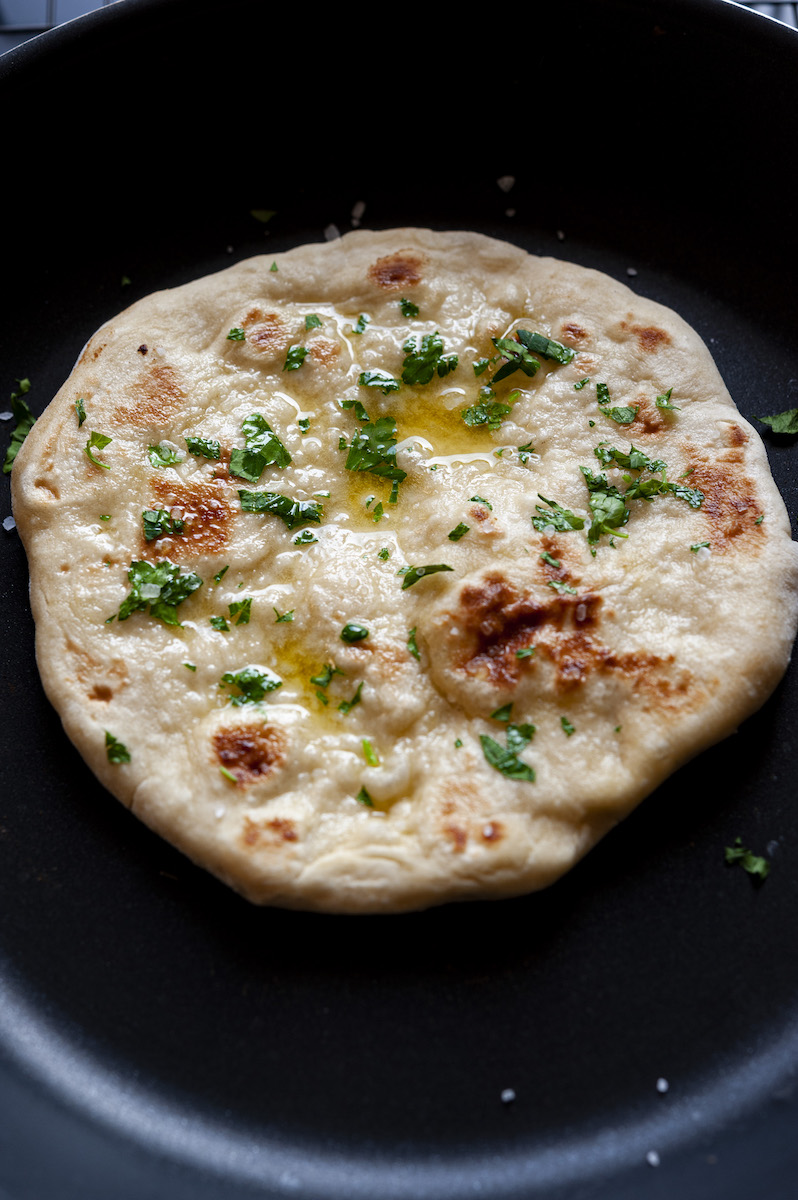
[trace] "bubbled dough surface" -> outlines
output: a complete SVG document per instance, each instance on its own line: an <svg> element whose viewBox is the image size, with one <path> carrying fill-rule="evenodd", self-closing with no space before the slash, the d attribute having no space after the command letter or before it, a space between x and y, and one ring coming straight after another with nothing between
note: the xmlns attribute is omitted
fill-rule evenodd
<svg viewBox="0 0 798 1200"><path fill-rule="evenodd" d="M15 516L29 554L39 670L67 732L103 784L150 826L254 902L342 912L406 910L452 899L507 896L548 885L683 761L729 733L766 699L786 667L795 630L798 555L757 434L738 414L702 341L677 315L602 274L473 234L406 230L352 233L335 242L259 258L137 303L99 330L19 453L13 476ZM592 559L584 533L538 533L531 525L539 493L590 518L580 464L601 471L592 449L601 440L628 451L630 441L706 494L700 511L671 496L632 502L627 540L602 538ZM532 380L518 373L496 387L498 398L521 391L510 417L495 434L465 428L459 416L490 375L475 379L471 363L494 350L489 340L520 326L538 330L578 350L570 365L544 364ZM108 624L127 593L130 561L162 556L198 573L205 584L178 609L183 628L174 630L142 613ZM390 486L372 475L345 472L339 444L360 426L343 399L360 399L371 417L394 415L401 444L397 462L409 473L395 508L387 503ZM357 383L360 371L375 367L400 376L405 337L438 331L461 365L443 380L386 397ZM307 499L330 490L316 545L297 546L279 518L241 512L236 491L243 486ZM294 459L285 470L267 466L257 486L230 476L224 467L247 415L262 412ZM485 762L478 736L504 737L491 712L511 701L514 721L535 723L537 735L522 756L538 773L535 783L507 779ZM271 668L285 681L261 705L231 706L219 678L248 664ZM185 434L220 440L222 464L188 454L177 468L153 469L146 448L165 439L183 450ZM193 517L185 536L143 543L141 510L174 505ZM619 427L597 409L594 382L608 382L613 404L639 407L634 425ZM208 623L241 596L253 597L252 622L219 634ZM400 565L441 562L454 567L401 591ZM324 708L308 678L329 661L339 667ZM83 451L92 429L112 437L97 469ZM130 765L107 763L105 729L128 745ZM348 647L338 637L347 620L367 625L368 641ZM282 371L288 346L299 343L309 350L300 371ZM681 412L664 415L653 402L668 387ZM345 716L336 709L363 682L361 703ZM524 466L511 448L532 441L537 454ZM382 500L386 514L377 525L364 502ZM401 316L401 296L420 306L417 319ZM446 536L461 521L472 528L457 544ZM79 430L73 404L84 399L88 420ZM363 737L379 755L379 766L366 765ZM547 583L554 578L577 589L559 596ZM352 330L362 311L372 319L362 336ZM713 547L708 559L688 547L705 539ZM296 611L293 622L275 623L275 609ZM361 786L374 798L374 810L356 801ZM308 312L319 314L323 327L305 331ZM540 561L543 549L561 562L558 571ZM236 325L247 330L243 343L226 339ZM533 644L536 655L518 661L517 648ZM406 648L416 627L420 661Z"/></svg>

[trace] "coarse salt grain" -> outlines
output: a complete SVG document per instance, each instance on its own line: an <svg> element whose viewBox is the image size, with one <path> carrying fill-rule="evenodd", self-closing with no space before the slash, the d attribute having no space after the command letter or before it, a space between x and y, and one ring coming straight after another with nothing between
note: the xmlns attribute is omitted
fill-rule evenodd
<svg viewBox="0 0 798 1200"><path fill-rule="evenodd" d="M330 241L335 240L340 238L340 232L337 226L331 223L324 230L324 234L325 240Z"/></svg>
<svg viewBox="0 0 798 1200"><path fill-rule="evenodd" d="M646 1161L650 1166L655 1167L660 1166L660 1156L656 1151L652 1150L646 1153Z"/></svg>
<svg viewBox="0 0 798 1200"><path fill-rule="evenodd" d="M366 209L366 205L364 201L361 200L356 202L351 211L351 223L355 226L359 225Z"/></svg>
<svg viewBox="0 0 798 1200"><path fill-rule="evenodd" d="M587 607L583 602L577 605L575 612L575 617L578 622L582 622L586 619L587 613Z"/></svg>
<svg viewBox="0 0 798 1200"><path fill-rule="evenodd" d="M511 175L506 175L497 179L497 185L505 193L511 190L515 183L515 177Z"/></svg>
<svg viewBox="0 0 798 1200"><path fill-rule="evenodd" d="M563 241L565 240L565 234L563 230L558 229L556 232L556 236L558 240Z"/></svg>
<svg viewBox="0 0 798 1200"><path fill-rule="evenodd" d="M4 411L0 413L0 420L6 421L13 418L13 413L10 411Z"/></svg>
<svg viewBox="0 0 798 1200"><path fill-rule="evenodd" d="M507 208L505 211L505 217L511 218L515 217L516 213L516 208Z"/></svg>
<svg viewBox="0 0 798 1200"><path fill-rule="evenodd" d="M711 548L703 546L696 551L695 556L696 560L700 562L704 562L711 558Z"/></svg>
<svg viewBox="0 0 798 1200"><path fill-rule="evenodd" d="M638 270L633 267L627 267L626 272L627 276L634 277L638 275Z"/></svg>
<svg viewBox="0 0 798 1200"><path fill-rule="evenodd" d="M503 1104L511 1104L516 1098L516 1094L513 1088L506 1088L501 1093L501 1100Z"/></svg>
<svg viewBox="0 0 798 1200"><path fill-rule="evenodd" d="M16 527L16 523L13 516L8 515L3 521L3 528L7 531L11 531Z"/></svg>
<svg viewBox="0 0 798 1200"><path fill-rule="evenodd" d="M668 1081L663 1077L657 1078L656 1087L657 1091L662 1094L666 1093L669 1089L669 1085Z"/></svg>
<svg viewBox="0 0 798 1200"><path fill-rule="evenodd" d="M225 807L220 805L215 810L214 814L217 820L221 820L224 816L226 811Z"/></svg>

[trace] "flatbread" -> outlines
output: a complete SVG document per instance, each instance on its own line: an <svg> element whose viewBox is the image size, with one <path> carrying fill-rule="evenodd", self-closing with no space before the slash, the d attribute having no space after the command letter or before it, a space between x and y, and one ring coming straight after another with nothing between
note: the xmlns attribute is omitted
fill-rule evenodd
<svg viewBox="0 0 798 1200"><path fill-rule="evenodd" d="M798 553L758 435L737 411L704 344L679 316L602 274L472 233L404 229L349 234L339 240L240 262L226 271L142 299L99 330L21 450L13 471L15 518L29 555L39 671L67 733L103 784L149 826L255 903L338 912L403 911L455 899L510 896L549 885L678 766L734 729L767 698L786 668L798 620Z"/></svg>

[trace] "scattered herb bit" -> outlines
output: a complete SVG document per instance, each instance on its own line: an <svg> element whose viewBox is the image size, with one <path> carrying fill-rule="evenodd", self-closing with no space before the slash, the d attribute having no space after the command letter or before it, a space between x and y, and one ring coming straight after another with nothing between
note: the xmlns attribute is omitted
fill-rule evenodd
<svg viewBox="0 0 798 1200"><path fill-rule="evenodd" d="M765 514L761 514L760 516L756 518L755 523L755 524L760 526L764 519Z"/></svg>
<svg viewBox="0 0 798 1200"><path fill-rule="evenodd" d="M536 648L533 645L516 651L516 659L524 659L534 656Z"/></svg>
<svg viewBox="0 0 798 1200"><path fill-rule="evenodd" d="M362 741L362 747L365 760L369 766L379 766L379 759L369 739L365 738Z"/></svg>
<svg viewBox="0 0 798 1200"><path fill-rule="evenodd" d="M363 686L363 681L358 686L351 700L339 703L337 707L339 711L346 715L361 701L361 694Z"/></svg>
<svg viewBox="0 0 798 1200"><path fill-rule="evenodd" d="M122 275L120 282L120 286L124 287L125 286L131 286L131 279L126 275Z"/></svg>
<svg viewBox="0 0 798 1200"><path fill-rule="evenodd" d="M375 523L380 521L384 513L384 508L382 503L378 502L372 512L372 518Z"/></svg>
<svg viewBox="0 0 798 1200"><path fill-rule="evenodd" d="M517 732L511 741L515 748L510 748L509 728L508 729L508 747L504 748L492 738L486 735L480 735L480 741L485 759L493 767L508 778L520 781L534 781L535 776L534 770L518 758L518 754L527 743L524 739L524 733ZM533 727L510 727L519 730Z"/></svg>
<svg viewBox="0 0 798 1200"><path fill-rule="evenodd" d="M238 694L231 694L229 702L234 706L241 706L248 703L259 703L267 693L271 692L282 686L282 680L273 672L268 669L262 670L253 666L248 666L237 672L227 672L221 676L221 685L225 685L238 690Z"/></svg>
<svg viewBox="0 0 798 1200"><path fill-rule="evenodd" d="M575 728L564 714L561 718L561 726L566 736L570 737L576 732Z"/></svg>
<svg viewBox="0 0 798 1200"><path fill-rule="evenodd" d="M454 747L458 749L462 748L463 744L462 739L458 738L454 740Z"/></svg>
<svg viewBox="0 0 798 1200"><path fill-rule="evenodd" d="M386 372L379 369L370 369L361 373L358 380L359 386L364 386L378 388L385 395L399 390L401 385L399 381Z"/></svg>
<svg viewBox="0 0 798 1200"><path fill-rule="evenodd" d="M193 672L196 672L197 668L196 664L188 662L184 662L182 665Z"/></svg>
<svg viewBox="0 0 798 1200"><path fill-rule="evenodd" d="M625 506L623 496L615 486L609 484L605 476L595 476L586 468L580 466L589 492L589 505L594 516L588 534L588 543L595 544L603 534L614 533L625 538L628 534L618 534L620 526L625 525L629 518L629 510Z"/></svg>
<svg viewBox="0 0 798 1200"><path fill-rule="evenodd" d="M593 419L589 419L589 425L590 429L595 427L595 422Z"/></svg>
<svg viewBox="0 0 798 1200"><path fill-rule="evenodd" d="M703 541L697 543L691 544L690 549L691 552L696 553L703 548L710 548L710 541Z"/></svg>
<svg viewBox="0 0 798 1200"><path fill-rule="evenodd" d="M737 837L732 847L726 847L724 851L725 862L730 865L738 864L757 881L764 882L770 871L770 863L763 857L754 855L750 850L743 847L741 838Z"/></svg>
<svg viewBox="0 0 798 1200"><path fill-rule="evenodd" d="M209 619L209 623L216 631L223 632L229 632L230 626L224 617L220 616L214 616Z"/></svg>
<svg viewBox="0 0 798 1200"><path fill-rule="evenodd" d="M308 529L305 529L294 538L292 544L295 545L308 545L317 543L318 539L312 531Z"/></svg>
<svg viewBox="0 0 798 1200"><path fill-rule="evenodd" d="M540 367L540 363L521 342L513 338L491 338L493 343L498 351L500 356L508 360L494 375L492 382L497 383L520 369L527 377L533 377Z"/></svg>
<svg viewBox="0 0 798 1200"><path fill-rule="evenodd" d="M265 467L271 464L283 469L290 464L292 460L290 455L261 414L252 412L242 423L242 432L245 438L245 447L233 449L230 456L230 473L253 483L257 483Z"/></svg>
<svg viewBox="0 0 798 1200"><path fill-rule="evenodd" d="M561 567L560 561L554 558L548 551L544 551L540 556L540 560L557 569Z"/></svg>
<svg viewBox="0 0 798 1200"><path fill-rule="evenodd" d="M283 366L283 371L293 371L299 369L302 365L306 357L308 352L307 348L299 345L294 345L288 348L285 362Z"/></svg>
<svg viewBox="0 0 798 1200"><path fill-rule="evenodd" d="M511 702L497 709L490 714L491 719L504 723L509 722L512 714L513 703Z"/></svg>
<svg viewBox="0 0 798 1200"><path fill-rule="evenodd" d="M443 564L434 564L416 567L410 567L405 574L402 585L402 590L406 589L418 582L419 580L428 575L443 571L452 571L453 567Z"/></svg>
<svg viewBox="0 0 798 1200"><path fill-rule="evenodd" d="M225 565L217 574L215 574L213 578L215 583L219 584L229 569L229 565Z"/></svg>
<svg viewBox="0 0 798 1200"><path fill-rule="evenodd" d="M93 464L99 467L111 470L110 465L97 459L93 453L94 449L101 450L111 442L112 438L95 431L90 434L86 444L85 451L88 457Z"/></svg>
<svg viewBox="0 0 798 1200"><path fill-rule="evenodd" d="M107 521L111 519L111 515L109 514L101 514L99 518L99 519L103 521Z"/></svg>
<svg viewBox="0 0 798 1200"><path fill-rule="evenodd" d="M453 542L457 542L469 531L470 527L466 524L461 522L451 531L447 535L449 540Z"/></svg>
<svg viewBox="0 0 798 1200"><path fill-rule="evenodd" d="M523 329L516 329L516 335L520 342L530 351L562 364L568 364L575 356L575 351L571 348L567 347L560 343L541 334Z"/></svg>
<svg viewBox="0 0 798 1200"><path fill-rule="evenodd" d="M470 502L475 502L483 504L489 511L493 511L492 504L486 499L482 497L478 496L473 496L470 498Z"/></svg>
<svg viewBox="0 0 798 1200"><path fill-rule="evenodd" d="M11 472L12 466L18 452L36 420L27 403L22 397L30 390L30 382L27 378L19 381L20 392L11 394L10 402L12 412L17 424L11 435L10 443L7 449L3 470L6 475Z"/></svg>
<svg viewBox="0 0 798 1200"><path fill-rule="evenodd" d="M180 568L168 560L163 560L156 564L140 561L133 562L128 572L128 579L132 585L130 593L123 602L117 614L119 621L127 620L135 611L149 609L149 615L171 626L179 626L176 609L190 595L202 585L202 581L195 573L182 573Z"/></svg>
<svg viewBox="0 0 798 1200"><path fill-rule="evenodd" d="M117 764L129 763L131 759L130 753L124 744L108 731L106 729L105 734L105 742L107 758L110 763Z"/></svg>
<svg viewBox="0 0 798 1200"><path fill-rule="evenodd" d="M491 359L484 357L472 363L475 377L479 377L489 367Z"/></svg>
<svg viewBox="0 0 798 1200"><path fill-rule="evenodd" d="M651 460L641 451L630 445L630 450L628 454L602 443L594 449L594 454L603 464L608 466L614 464L621 467L639 471L646 470L651 472L664 471L668 468L662 460Z"/></svg>
<svg viewBox="0 0 798 1200"><path fill-rule="evenodd" d="M298 418L297 423L302 435L306 434L309 430L310 424L310 420L307 418Z"/></svg>
<svg viewBox="0 0 798 1200"><path fill-rule="evenodd" d="M604 409L605 414L615 422L621 425L628 425L634 422L639 408L625 406L623 407L615 407L608 409Z"/></svg>
<svg viewBox="0 0 798 1200"><path fill-rule="evenodd" d="M536 729L534 725L526 723L521 725L511 723L507 725L506 736L507 749L514 753L519 754L535 735Z"/></svg>
<svg viewBox="0 0 798 1200"><path fill-rule="evenodd" d="M293 622L295 610L290 610L281 614L277 608L273 606L273 610L276 615L275 623L288 623Z"/></svg>
<svg viewBox="0 0 798 1200"><path fill-rule="evenodd" d="M310 313L305 315L305 330L308 331L314 328L322 327L322 322L318 314Z"/></svg>
<svg viewBox="0 0 798 1200"><path fill-rule="evenodd" d="M84 398L80 396L75 402L75 408L78 419L78 427L81 427L86 419L86 412Z"/></svg>
<svg viewBox="0 0 798 1200"><path fill-rule="evenodd" d="M262 223L268 223L276 213L274 210L258 209L250 210L250 214L253 218Z"/></svg>
<svg viewBox="0 0 798 1200"><path fill-rule="evenodd" d="M151 465L157 468L164 468L176 465L183 461L184 453L164 442L160 442L157 446L148 446L148 454Z"/></svg>
<svg viewBox="0 0 798 1200"><path fill-rule="evenodd" d="M353 409L358 420L365 422L369 422L370 418L363 405L359 400L347 400L345 401L340 401L340 406L344 409Z"/></svg>
<svg viewBox="0 0 798 1200"><path fill-rule="evenodd" d="M316 676L310 677L310 682L319 688L326 689L335 675L339 675L345 677L346 673L332 664L325 664L320 673Z"/></svg>
<svg viewBox="0 0 798 1200"><path fill-rule="evenodd" d="M544 532L550 527L559 532L565 532L582 529L584 525L584 519L575 515L572 511L564 508L556 502L538 494L539 498L550 508L544 508L540 505L536 505L536 510L539 515L531 518L534 528L540 532Z"/></svg>
<svg viewBox="0 0 798 1200"><path fill-rule="evenodd" d="M405 318L416 318L419 314L419 307L411 301L403 297L399 302L402 314Z"/></svg>
<svg viewBox="0 0 798 1200"><path fill-rule="evenodd" d="M352 332L356 334L362 334L365 330L371 319L367 314L362 313L358 318L357 322L354 324Z"/></svg>
<svg viewBox="0 0 798 1200"><path fill-rule="evenodd" d="M676 406L670 403L673 388L671 388L663 394L656 397L655 404L658 408L669 411L681 411L680 406Z"/></svg>
<svg viewBox="0 0 798 1200"><path fill-rule="evenodd" d="M363 640L369 636L369 631L361 624L354 622L349 622L343 628L340 634L341 640L348 644L353 644Z"/></svg>
<svg viewBox="0 0 798 1200"><path fill-rule="evenodd" d="M586 377L581 380L573 385L575 390L580 390L586 386L590 381L590 377Z"/></svg>
<svg viewBox="0 0 798 1200"><path fill-rule="evenodd" d="M416 638L417 628L415 627L409 631L407 643L407 648L410 654L418 660L420 661L420 653L417 645Z"/></svg>
<svg viewBox="0 0 798 1200"><path fill-rule="evenodd" d="M392 417L385 416L372 423L364 424L353 436L345 464L346 469L367 472L396 481L397 485L406 478L406 472L396 465L396 423Z"/></svg>
<svg viewBox="0 0 798 1200"><path fill-rule="evenodd" d="M270 272L274 272L274 273L278 272L278 266L276 262L277 261L273 261L270 267Z"/></svg>
<svg viewBox="0 0 798 1200"><path fill-rule="evenodd" d="M621 732L623 726L619 725L615 727L613 732L617 734Z"/></svg>
<svg viewBox="0 0 798 1200"><path fill-rule="evenodd" d="M526 465L530 457L535 454L535 449L532 443L529 442L524 445L518 447L518 456L522 465Z"/></svg>
<svg viewBox="0 0 798 1200"><path fill-rule="evenodd" d="M791 435L798 434L798 408L794 408L780 413L756 418L759 422L769 425L774 433Z"/></svg>
<svg viewBox="0 0 798 1200"><path fill-rule="evenodd" d="M374 804L370 794L363 785L357 795L356 800L367 807L373 808Z"/></svg>
<svg viewBox="0 0 798 1200"><path fill-rule="evenodd" d="M221 456L221 449L219 441L186 435L185 439L189 452L197 456L201 456L213 460L219 460Z"/></svg>
<svg viewBox="0 0 798 1200"><path fill-rule="evenodd" d="M183 534L184 529L184 523L182 519L172 517L169 511L162 509L155 510L143 510L142 517L145 540L149 542L164 536Z"/></svg>
<svg viewBox="0 0 798 1200"><path fill-rule="evenodd" d="M238 778L234 773L224 766L220 766L219 770L225 779L234 784L238 784Z"/></svg>
<svg viewBox="0 0 798 1200"><path fill-rule="evenodd" d="M236 626L250 623L252 601L252 597L245 597L238 601L229 604L229 616Z"/></svg>
<svg viewBox="0 0 798 1200"><path fill-rule="evenodd" d="M244 329L240 327L235 327L230 329L226 337L226 340L237 341L244 341L246 337L246 334Z"/></svg>
<svg viewBox="0 0 798 1200"><path fill-rule="evenodd" d="M303 524L311 522L320 523L323 515L323 510L320 504L310 501L293 500L289 497L268 491L258 492L239 490L239 495L243 511L253 513L271 513L281 518L290 531L298 524Z"/></svg>
<svg viewBox="0 0 798 1200"><path fill-rule="evenodd" d="M606 383L596 383L597 400L598 404L603 406L608 404L611 402L611 398L608 386Z"/></svg>
<svg viewBox="0 0 798 1200"><path fill-rule="evenodd" d="M412 336L404 342L405 357L403 361L402 381L409 386L429 384L436 372L441 378L454 371L459 363L457 354L443 355L444 345L441 335L437 332L423 335L420 346L417 338Z"/></svg>
<svg viewBox="0 0 798 1200"><path fill-rule="evenodd" d="M556 580L549 580L546 585L559 593L557 594L577 594L577 589L566 583Z"/></svg>
<svg viewBox="0 0 798 1200"><path fill-rule="evenodd" d="M503 421L512 411L512 406L519 394L516 390L508 397L509 403L505 404L492 399L495 394L491 387L483 387L480 391L480 397L477 403L461 411L461 417L464 423L470 427L487 426L489 430L494 431L499 429Z"/></svg>
<svg viewBox="0 0 798 1200"><path fill-rule="evenodd" d="M378 553L377 557L384 561L388 560L390 556L390 552L388 547L383 547Z"/></svg>

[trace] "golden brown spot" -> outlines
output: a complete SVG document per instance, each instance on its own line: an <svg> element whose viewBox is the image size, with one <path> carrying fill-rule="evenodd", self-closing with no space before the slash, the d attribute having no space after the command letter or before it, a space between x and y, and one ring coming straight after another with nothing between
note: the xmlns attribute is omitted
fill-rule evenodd
<svg viewBox="0 0 798 1200"><path fill-rule="evenodd" d="M294 824L290 819L284 818L274 818L266 822L266 826L275 833L279 835L282 840L287 841L297 841L297 835Z"/></svg>
<svg viewBox="0 0 798 1200"><path fill-rule="evenodd" d="M719 458L714 463L695 459L691 460L692 470L686 482L690 487L699 489L705 495L700 510L708 523L712 551L723 552L731 548L732 542L749 552L759 547L765 536L762 525L755 522L764 513L757 499L753 483L739 468L739 463Z"/></svg>
<svg viewBox="0 0 798 1200"><path fill-rule="evenodd" d="M749 441L749 435L738 424L731 424L725 428L729 447L736 448L744 446Z"/></svg>
<svg viewBox="0 0 798 1200"><path fill-rule="evenodd" d="M395 290L417 284L421 281L422 260L412 251L404 250L381 258L371 265L368 272L370 280L386 290Z"/></svg>
<svg viewBox="0 0 798 1200"><path fill-rule="evenodd" d="M174 369L167 364L156 364L145 371L140 378L130 389L131 405L120 405L116 410L116 415L120 420L141 426L153 425L157 426L183 409L187 399L187 395Z"/></svg>
<svg viewBox="0 0 798 1200"><path fill-rule="evenodd" d="M497 821L491 821L482 826L481 833L482 840L489 843L497 842L501 840L504 834L503 826Z"/></svg>
<svg viewBox="0 0 798 1200"><path fill-rule="evenodd" d="M461 852L464 850L467 843L468 837L467 831L458 825L451 824L444 826L444 833L449 837L453 844L456 851Z"/></svg>
<svg viewBox="0 0 798 1200"><path fill-rule="evenodd" d="M112 689L108 686L103 684L95 684L88 695L90 699L104 702L108 702L112 699L114 694Z"/></svg>
<svg viewBox="0 0 798 1200"><path fill-rule="evenodd" d="M308 343L308 349L311 358L316 361L325 366L332 364L340 353L340 345L332 340L319 336L317 336Z"/></svg>
<svg viewBox="0 0 798 1200"><path fill-rule="evenodd" d="M217 730L213 737L213 749L221 765L235 777L239 786L243 787L269 775L278 770L284 765L287 739L283 730L276 726L247 724L228 726Z"/></svg>
<svg viewBox="0 0 798 1200"><path fill-rule="evenodd" d="M286 842L294 842L298 840L298 835L292 821L287 818L274 818L264 822L257 822L248 816L244 816L241 838L245 845L251 847L264 843L268 846L276 846Z"/></svg>
<svg viewBox="0 0 798 1200"><path fill-rule="evenodd" d="M56 484L47 479L41 478L35 481L35 488L48 492L52 498L56 500L60 498L60 492Z"/></svg>
<svg viewBox="0 0 798 1200"><path fill-rule="evenodd" d="M155 499L154 506L169 510L176 508L181 510L184 523L184 533L177 535L172 534L148 543L142 538L143 553L168 553L168 557L173 560L218 552L227 544L233 511L228 491L220 480L188 483L170 480L162 475L151 479Z"/></svg>
<svg viewBox="0 0 798 1200"><path fill-rule="evenodd" d="M267 352L280 353L287 349L289 338L289 333L279 315L274 313L266 314L261 317L259 310L253 310L244 321L244 328L248 329L247 342L257 350ZM250 323L253 318L259 323Z"/></svg>
<svg viewBox="0 0 798 1200"><path fill-rule="evenodd" d="M483 505L476 505L470 510L470 514L473 519L479 522L484 522L490 518L490 511Z"/></svg>
<svg viewBox="0 0 798 1200"><path fill-rule="evenodd" d="M638 408L634 423L635 435L659 433L666 426L667 422L663 411L650 403L649 399L644 395L636 397L633 406Z"/></svg>
<svg viewBox="0 0 798 1200"><path fill-rule="evenodd" d="M89 361L96 361L106 347L107 343L103 342L98 344L93 339L85 346L78 363L83 364Z"/></svg>
<svg viewBox="0 0 798 1200"><path fill-rule="evenodd" d="M561 341L565 344L577 348L580 343L589 337L588 332L575 322L570 322L565 324L561 328Z"/></svg>
<svg viewBox="0 0 798 1200"><path fill-rule="evenodd" d="M662 346L670 344L672 339L668 333L654 326L630 325L625 321L621 321L621 328L636 335L640 348L647 353L657 353Z"/></svg>
<svg viewBox="0 0 798 1200"><path fill-rule="evenodd" d="M115 683L119 689L127 685L128 673L126 665L122 659L100 660L70 638L67 638L65 644L71 658L75 676L82 688L94 698L102 700L110 699L113 694L113 690L108 681Z"/></svg>

